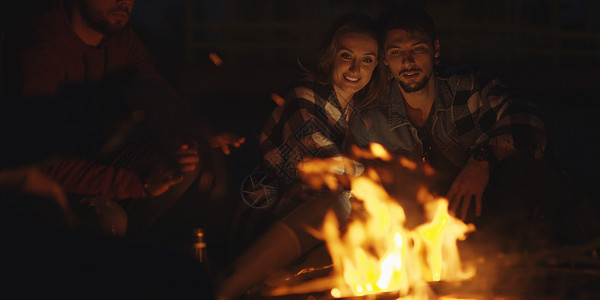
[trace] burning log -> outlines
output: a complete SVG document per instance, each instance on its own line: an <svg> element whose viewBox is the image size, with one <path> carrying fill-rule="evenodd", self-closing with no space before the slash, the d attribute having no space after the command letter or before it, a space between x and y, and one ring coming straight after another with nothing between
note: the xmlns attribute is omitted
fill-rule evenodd
<svg viewBox="0 0 600 300"><path fill-rule="evenodd" d="M310 230L315 236L325 241L333 264L330 274L324 277L292 285L281 285L269 292L271 296L315 292L329 290L332 298L393 294L397 297L410 295L416 299L432 299L432 294L426 282L443 280L450 281L463 280L474 276L474 269L463 269L456 245L456 241L465 239L467 233L475 229L473 225L468 225L448 214L448 202L444 199L437 199L423 191L419 193L420 197L419 201L424 206L426 222L412 229L407 228L405 211L398 201L391 197L379 183L382 181L375 170L370 169L361 176L350 178L353 201L353 210L348 223L341 226L333 213L326 213L322 228ZM318 186L323 183L332 188L338 188L333 182L331 173L323 172L327 160L317 160L313 166L310 161L302 164L302 170L322 172L323 180L319 181L305 173L305 177L311 178L312 186ZM375 158L390 161L394 158L382 148L373 144L371 152L360 152L359 154L370 159ZM348 164L347 160L334 158L330 160L331 169ZM411 166L404 158L397 161L403 166Z"/></svg>
<svg viewBox="0 0 600 300"><path fill-rule="evenodd" d="M274 244L295 244L294 252L288 252L287 261L262 258L252 262L256 269L244 275L256 279L253 283L260 286L254 290L257 299L483 299L539 299L539 295L550 295L545 289L561 286L560 295L570 295L569 277L587 281L600 278L597 268L600 264L595 251L600 248L600 238L584 245L551 248L535 253L503 254L494 249L495 244L475 246L466 241L467 235L475 230L473 225L464 223L448 213L446 199L435 197L423 188L411 186L413 180L400 181L398 189L406 185L415 192L399 194L405 198L396 198L381 184L408 177L397 176L396 170L370 168L357 177L338 178L339 173L331 171L348 165L348 158L315 161L316 165L311 166L309 161L303 164L312 174L303 174L314 187L326 186L335 189L345 185L351 188L351 212L348 217L339 211L325 213L324 205L317 209L310 204L302 208L303 213L312 214L311 226L307 229L301 213L286 220L295 226L292 235L295 239L271 238ZM355 152L357 159L379 160L396 165L407 172L419 171L426 175L434 170L417 170L418 166L405 159L391 157L374 146L371 151ZM315 248L296 265L288 265L316 244L319 239L325 243ZM413 202L422 207L422 213L413 207L406 209L408 195L415 195ZM565 269L560 266L578 264L596 269ZM309 234L315 237L310 243L299 242ZM561 285L551 284L549 280L561 280ZM322 222L317 216L321 213L325 216ZM464 240L460 251L457 242ZM462 250L472 250L465 256ZM270 276L264 280L259 280L260 276ZM246 257L250 261L256 257Z"/></svg>

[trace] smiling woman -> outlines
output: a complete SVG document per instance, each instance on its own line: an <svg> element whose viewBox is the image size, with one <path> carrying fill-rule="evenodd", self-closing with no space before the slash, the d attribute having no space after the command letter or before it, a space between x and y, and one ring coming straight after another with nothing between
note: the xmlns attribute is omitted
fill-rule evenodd
<svg viewBox="0 0 600 300"><path fill-rule="evenodd" d="M378 38L373 20L365 14L351 13L343 16L333 23L317 57L316 70L292 84L267 120L260 137L260 148L264 168L278 180L280 198L270 207L271 217L282 221L273 221L265 233L224 272L225 276L219 284L219 294L225 299L235 298L248 289L264 280L268 274L292 262L321 242L306 232L306 227L319 228L328 209L333 209L342 221L348 217L350 206L346 193L332 195L326 191L314 190L307 191L298 175L298 165L303 159L318 158L331 158L342 154L345 147L349 117L356 111L374 102L381 89ZM353 175L360 174L362 165L350 162L334 172L340 175L344 174Z"/></svg>
<svg viewBox="0 0 600 300"><path fill-rule="evenodd" d="M352 13L342 16L333 24L320 49L317 59L316 70L294 83L283 96L285 103L275 109L266 122L260 137L260 149L265 167L279 179L284 186L296 181L296 166L304 157L331 157L341 153L346 135L347 123L353 112L374 102L381 89L380 72L378 65L379 51L377 35L373 21L367 15Z"/></svg>
<svg viewBox="0 0 600 300"><path fill-rule="evenodd" d="M333 64L332 79L333 87L340 103L341 107L347 107L355 94L365 87L370 80L374 69L377 65L377 48L378 50L377 42L372 36L361 33L348 32L342 35L338 41L339 49Z"/></svg>

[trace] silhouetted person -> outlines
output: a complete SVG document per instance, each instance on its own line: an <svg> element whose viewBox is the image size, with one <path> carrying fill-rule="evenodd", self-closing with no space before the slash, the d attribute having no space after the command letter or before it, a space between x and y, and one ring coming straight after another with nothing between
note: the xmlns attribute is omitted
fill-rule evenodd
<svg viewBox="0 0 600 300"><path fill-rule="evenodd" d="M133 235L143 235L161 215L171 207L197 178L199 172L198 163L204 159L203 169L212 162L210 146L238 146L244 141L237 138L213 137L184 101L178 97L163 77L156 71L139 39L128 23L134 1L112 0L93 1L87 0L52 1L49 9L34 15L23 30L15 30L9 39L11 47L6 51L7 63L6 92L14 99L27 100L45 98L76 106L71 117L85 123L90 118L99 121L95 130L88 133L93 136L97 131L108 132L111 138L98 148L97 144L87 145L85 138L74 153L61 152L39 168L46 174L58 182L67 194L83 195L88 206L94 206L97 200L103 205L107 201L127 199L128 203L121 202L127 212L126 219L117 222L127 224L127 233ZM117 216L123 216L122 212L116 212Z"/></svg>

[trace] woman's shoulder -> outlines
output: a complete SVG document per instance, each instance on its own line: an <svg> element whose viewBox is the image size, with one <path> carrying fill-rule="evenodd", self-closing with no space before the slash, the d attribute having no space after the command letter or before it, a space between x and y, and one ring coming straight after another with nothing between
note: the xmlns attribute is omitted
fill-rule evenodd
<svg viewBox="0 0 600 300"><path fill-rule="evenodd" d="M330 85L322 83L312 76L307 75L299 78L293 82L289 85L285 94L286 101L299 101L306 102L306 101L317 104L321 104L328 100L333 93L333 89Z"/></svg>

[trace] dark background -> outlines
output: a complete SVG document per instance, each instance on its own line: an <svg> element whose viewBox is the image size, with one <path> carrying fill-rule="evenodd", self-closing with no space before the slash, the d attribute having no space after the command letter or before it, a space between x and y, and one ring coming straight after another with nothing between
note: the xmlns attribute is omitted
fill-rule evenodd
<svg viewBox="0 0 600 300"><path fill-rule="evenodd" d="M198 112L210 122L216 131L231 131L247 137L247 143L228 159L237 166L232 171L242 174L253 168L256 162L256 143L263 121L275 106L269 95L282 89L300 74L299 62L308 67L312 66L315 53L325 29L337 16L350 11L362 11L374 17L387 6L410 1L374 0L370 1L348 0L266 0L246 1L238 0L204 1L182 0L143 0L135 3L131 21L159 70L183 97L195 106ZM436 22L441 44L441 60L446 64L472 65L480 67L529 96L545 113L547 127L558 158L573 184L581 189L595 192L600 181L598 152L600 148L594 108L600 89L600 80L596 74L600 66L600 2L592 0L420 0ZM0 30L7 31L18 28L23 20L25 10L45 6L49 0L33 0L24 2L4 1L1 7ZM209 53L216 53L224 62L222 66L215 66L208 58Z"/></svg>
<svg viewBox="0 0 600 300"><path fill-rule="evenodd" d="M247 1L174 1L145 0L136 2L131 22L146 45L158 68L185 98L196 105L198 111L211 121L215 129L232 131L247 137L248 142L228 159L236 161L236 171L252 168L258 133L266 116L275 106L269 95L280 90L299 75L298 61L310 67L324 30L334 18L347 11L363 11L374 17L387 6L404 1L353 1L345 0L279 1L275 0ZM478 66L502 79L505 83L525 93L543 110L557 156L573 184L582 190L596 190L600 181L598 152L600 135L595 120L595 106L600 88L600 80L596 74L600 66L600 5L597 1L585 0L568 1L558 0L485 1L463 0L441 1L430 0L421 2L435 20L441 44L441 59L444 63ZM208 59L208 53L216 53L225 62L219 68Z"/></svg>

